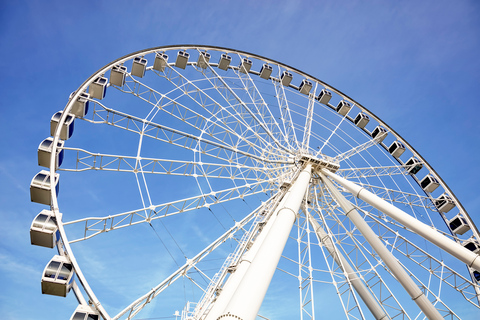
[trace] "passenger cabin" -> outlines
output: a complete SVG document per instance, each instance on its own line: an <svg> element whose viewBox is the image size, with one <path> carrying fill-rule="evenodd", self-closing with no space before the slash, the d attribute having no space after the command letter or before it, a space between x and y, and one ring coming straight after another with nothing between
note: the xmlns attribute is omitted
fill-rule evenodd
<svg viewBox="0 0 480 320"><path fill-rule="evenodd" d="M54 248L59 238L59 233L57 225L56 219L52 211L46 210L42 210L35 218L32 223L30 230L30 234L31 244L50 248Z"/></svg>
<svg viewBox="0 0 480 320"><path fill-rule="evenodd" d="M164 72L166 65L167 67L168 59L168 55L167 55L164 53L156 53L155 59L154 62L153 69L162 72Z"/></svg>
<svg viewBox="0 0 480 320"><path fill-rule="evenodd" d="M218 68L226 71L228 68L232 60L231 56L230 56L226 54L222 54L219 61L218 66Z"/></svg>
<svg viewBox="0 0 480 320"><path fill-rule="evenodd" d="M41 283L42 293L46 294L59 296L66 297L68 293L72 286L74 275L73 266L66 256L55 255L50 262L49 262L44 270Z"/></svg>
<svg viewBox="0 0 480 320"><path fill-rule="evenodd" d="M393 157L398 158L403 154L406 148L405 147L401 142L397 140L398 141L394 141L390 146L388 150Z"/></svg>
<svg viewBox="0 0 480 320"><path fill-rule="evenodd" d="M120 87L123 87L125 83L127 71L127 66L117 65L111 69L110 76L110 84Z"/></svg>
<svg viewBox="0 0 480 320"><path fill-rule="evenodd" d="M186 68L189 57L189 53L188 53L185 51L179 51L176 59L175 66L179 68L184 69Z"/></svg>
<svg viewBox="0 0 480 320"><path fill-rule="evenodd" d="M68 140L73 134L74 128L74 124L75 116L71 113L67 114L64 122L60 132L60 139L64 140ZM62 116L63 115L63 111L58 111L52 116L50 124L50 134L51 136L55 136L55 132Z"/></svg>
<svg viewBox="0 0 480 320"><path fill-rule="evenodd" d="M365 127L368 123L370 121L369 116L363 113L359 113L355 118L354 120L354 124L360 128L365 128Z"/></svg>
<svg viewBox="0 0 480 320"><path fill-rule="evenodd" d="M99 312L97 311L91 307L86 305L79 305L76 309L72 316L69 320L100 320L101 318Z"/></svg>
<svg viewBox="0 0 480 320"><path fill-rule="evenodd" d="M467 240L462 243L462 246L473 252L477 254L480 253L480 246L477 240L476 241L473 237Z"/></svg>
<svg viewBox="0 0 480 320"><path fill-rule="evenodd" d="M470 226L468 224L465 218L459 213L453 218L448 222L449 227L453 233L457 234L462 235L469 230L470 230Z"/></svg>
<svg viewBox="0 0 480 320"><path fill-rule="evenodd" d="M35 175L31 182L30 189L31 201L34 202L47 205L51 205L51 193L50 176L50 172L45 170L41 170L38 174ZM59 188L59 174L55 172L54 178L55 193L58 195Z"/></svg>
<svg viewBox="0 0 480 320"><path fill-rule="evenodd" d="M100 100L104 98L106 94L107 86L108 82L106 78L104 77L97 77L89 86L89 93L92 98L95 98Z"/></svg>
<svg viewBox="0 0 480 320"><path fill-rule="evenodd" d="M373 139L375 139L380 143L385 139L388 134L386 129L380 126L378 126L372 131L371 135Z"/></svg>
<svg viewBox="0 0 480 320"><path fill-rule="evenodd" d="M336 110L340 115L345 116L350 111L351 107L350 103L344 100L343 100L339 102L336 108Z"/></svg>
<svg viewBox="0 0 480 320"><path fill-rule="evenodd" d="M429 174L423 178L420 182L421 187L427 192L431 193L432 192L437 189L437 188L440 184L439 183L435 177Z"/></svg>
<svg viewBox="0 0 480 320"><path fill-rule="evenodd" d="M436 199L434 201L435 207L441 212L446 213L448 212L455 207L455 204L451 197L444 193Z"/></svg>
<svg viewBox="0 0 480 320"><path fill-rule="evenodd" d="M239 71L246 74L247 73L249 72L253 64L253 63L250 59L246 58L243 58L240 65L239 66Z"/></svg>
<svg viewBox="0 0 480 320"><path fill-rule="evenodd" d="M419 160L414 157L411 157L405 164L407 172L410 174L416 174L423 168L423 164Z"/></svg>
<svg viewBox="0 0 480 320"><path fill-rule="evenodd" d="M263 65L260 71L260 77L264 79L269 79L272 73L273 69L273 67L267 64L263 64Z"/></svg>
<svg viewBox="0 0 480 320"><path fill-rule="evenodd" d="M303 79L299 87L300 94L301 93L308 95L310 92L313 86L312 82L306 79Z"/></svg>
<svg viewBox="0 0 480 320"><path fill-rule="evenodd" d="M197 67L198 66L203 69L205 69L208 67L211 56L209 52L203 51L204 52L200 52L197 63Z"/></svg>
<svg viewBox="0 0 480 320"><path fill-rule="evenodd" d="M77 117L85 117L88 112L90 95L86 92L82 92L77 99L73 104L70 113L71 113ZM72 98L75 93L74 91L70 96L70 100Z"/></svg>
<svg viewBox="0 0 480 320"><path fill-rule="evenodd" d="M327 105L332 97L332 93L325 89L322 89L322 90L318 96L317 95L317 100L321 103Z"/></svg>
<svg viewBox="0 0 480 320"><path fill-rule="evenodd" d="M38 165L49 168L50 166L50 160L53 147L53 143L54 139L52 137L48 137L39 144L38 151ZM57 144L55 160L55 167L56 169L61 166L64 156L64 150L62 149L64 145L64 141L58 140Z"/></svg>
<svg viewBox="0 0 480 320"><path fill-rule="evenodd" d="M131 74L134 76L142 78L145 74L147 63L147 59L146 59L142 57L135 57L133 60Z"/></svg>
<svg viewBox="0 0 480 320"><path fill-rule="evenodd" d="M281 76L281 82L283 86L289 86L293 78L293 77L292 73L288 72L289 71L284 71Z"/></svg>

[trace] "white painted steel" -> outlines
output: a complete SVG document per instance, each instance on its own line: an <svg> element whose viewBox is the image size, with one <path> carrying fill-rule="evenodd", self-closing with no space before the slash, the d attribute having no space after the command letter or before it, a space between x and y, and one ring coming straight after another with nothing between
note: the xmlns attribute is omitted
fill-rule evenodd
<svg viewBox="0 0 480 320"><path fill-rule="evenodd" d="M327 232L311 215L307 213L307 217L320 241L325 247L345 274L360 297L364 302L376 320L386 319L390 319L378 302L368 289L346 258L337 250L333 241Z"/></svg>
<svg viewBox="0 0 480 320"><path fill-rule="evenodd" d="M410 296L423 312L427 318L432 320L434 319L439 320L443 318L438 311L428 299L403 268L392 253L385 247L379 238L360 215L355 208L336 188L333 183L320 173L319 175L329 191L343 210L345 214L354 224L362 234L367 241L394 275ZM323 169L322 168L322 172L328 171Z"/></svg>
<svg viewBox="0 0 480 320"><path fill-rule="evenodd" d="M326 155L341 161L337 174L358 182L381 195L379 203L400 203L414 210L420 208L432 225L418 226L417 221L412 224L427 234L432 227L442 227L430 219L431 212L438 214L431 202L432 195L403 189L404 185L397 185L397 180L418 182L419 178L406 174L401 158L392 160L389 152L384 155L390 162L378 162L377 156L388 147L379 139L372 139L368 127L358 128L349 116L340 117L332 104L321 105L301 92L297 86L281 82L281 73L288 72L295 79L313 79L316 91L323 89L333 92L332 103L344 100L384 128L424 165L423 170L437 179L442 189L451 196L470 228L467 234L474 240L479 238L478 230L456 197L426 161L392 129L360 104L327 84L307 74L270 59L235 50L206 46L171 46L154 48L133 53L110 63L88 78L72 96L64 110L55 134L50 161L51 178L59 171L70 177L81 171L112 173L134 176L141 197L141 205L111 212L110 208L94 207L102 216L78 217L66 222L60 213L52 178L52 210L57 218L61 240L56 248L71 261L77 275L79 287L74 290L81 304L86 304L81 289L104 319L111 319L88 283L70 245L112 231L186 214L228 205L233 202L268 193L266 200L290 179L301 156ZM107 77L115 65L128 65L137 57L168 53L173 58L179 50L187 52L193 57L183 69L176 68L174 62L167 63L160 69L147 65L144 78L135 78L127 71L125 82L120 82L121 86L109 85L107 95L100 100L90 97L90 114L75 120L89 126L109 126L118 132L126 132L138 138L132 148L134 156L127 152L107 152L93 144L104 139L100 135L86 151L84 146L75 147L76 137L65 144L65 158L76 163L74 167L57 168L54 156L57 152L60 130L75 102L98 77ZM480 288L475 280L467 280L462 269L444 265L442 259L424 251L398 231L405 231L400 224L383 225L382 217L372 216L372 208L367 208L369 223L383 227L392 241L388 249L400 253L401 261L415 264L408 270L413 278L422 267L430 273L416 279L435 297L448 316L460 318L448 307L450 303L443 293L447 286L459 293L471 304L478 307ZM356 274L368 274L373 280L364 279L367 290L374 291L385 310L393 318L402 315L413 318L410 310L404 309L390 290L389 302L385 304L381 293L387 288L386 281L375 270L362 269L365 264L373 269L377 258L362 246L362 238L338 222L342 217L334 204L317 192L309 194L317 199L316 218L332 224L341 235L350 234L355 243L351 252L342 247L344 239L336 235L336 247L352 261L352 255L365 255L365 261L349 265ZM243 216L235 220L236 225L202 251L172 273L150 291L138 298L113 319L132 318L176 280L182 278L203 290L202 285L187 272L196 271L209 281L215 280L201 269L202 260L223 242L237 237L237 233L245 232ZM152 184L146 182L153 176L196 179L200 191L180 198L153 200ZM478 269L480 260L454 241L445 237L434 244L463 257L465 263ZM256 249L252 247L243 258L217 298L217 302L228 296L225 292L238 286L229 284L249 265L254 265ZM160 156L145 155L144 140L156 142L160 148L175 146L179 152L190 151L194 158L182 158L173 153L165 153ZM254 62L247 74L240 71L237 62L219 68L213 57L226 53L235 60L249 59ZM142 102L143 106L132 104L133 109L123 109L109 99L111 93L120 94L121 101L126 95ZM278 229L284 229L283 237L288 237L287 229L295 218L293 212L286 210L279 212ZM262 80L256 70L259 61L273 66L276 76ZM342 302L347 317L364 317L360 306ZM331 282L335 282L335 271L316 265L309 270L316 278L323 270L331 273ZM208 50L213 59L198 64L194 56ZM65 228L79 228L78 237L69 241ZM162 82L169 90L152 88L148 82L154 76L154 83ZM399 242L422 256L417 259L400 248ZM270 234L267 225L256 241ZM158 113L170 120L163 123L154 117ZM298 253L297 270L305 268ZM250 307L248 317L253 317L255 307ZM367 192L363 190L355 193L363 197ZM452 235L460 243L466 239ZM179 183L185 190L192 185ZM345 265L338 256L333 255L341 265ZM66 209L65 216L71 218L71 212ZM359 281L351 277L352 286ZM270 266L268 273L274 272L275 267ZM268 284L262 280L262 291ZM312 289L319 280L313 279ZM256 298L256 305L261 303L261 298ZM323 314L324 309L314 314ZM231 179L234 185L227 185Z"/></svg>
<svg viewBox="0 0 480 320"><path fill-rule="evenodd" d="M429 226L411 216L375 195L362 187L357 185L354 183L342 178L337 175L326 170L322 170L322 173L326 175L338 183L345 188L356 197L368 203L379 210L397 221L417 234L423 237L437 246L476 270L480 271L480 256L467 249L458 243L441 234Z"/></svg>
<svg viewBox="0 0 480 320"><path fill-rule="evenodd" d="M284 207L285 201L290 193L288 191L280 201L276 209L257 237L249 250L243 254L239 262L235 267L234 271L225 282L219 295L204 320L215 320L222 314L245 275L268 233L275 221L279 210Z"/></svg>
<svg viewBox="0 0 480 320"><path fill-rule="evenodd" d="M250 266L234 294L220 317L226 319L232 319L253 320L255 319L281 256L297 214L309 184L311 176L311 165L307 164L291 187L290 192L285 201L284 207L279 210L274 223L262 243Z"/></svg>

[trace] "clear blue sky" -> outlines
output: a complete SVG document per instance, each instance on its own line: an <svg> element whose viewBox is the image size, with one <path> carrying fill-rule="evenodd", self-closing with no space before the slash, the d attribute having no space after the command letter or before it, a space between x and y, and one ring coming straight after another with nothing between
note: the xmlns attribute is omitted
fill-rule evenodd
<svg viewBox="0 0 480 320"><path fill-rule="evenodd" d="M41 207L30 202L29 193L30 180L38 171L36 152L38 145L48 133L51 115L64 107L71 92L100 67L128 53L151 47L175 44L203 44L233 48L265 56L302 70L332 85L367 107L399 133L428 161L454 192L478 226L480 222L479 174L477 170L480 144L480 110L478 106L480 98L480 3L476 1L368 1L7 1L0 2L0 68L3 72L0 109L1 134L0 151L0 235L0 319L64 319L71 316L75 303L72 295L66 300L42 296L40 292L40 275L52 252L47 249L31 246L28 232L31 222ZM58 304L55 316L47 303Z"/></svg>

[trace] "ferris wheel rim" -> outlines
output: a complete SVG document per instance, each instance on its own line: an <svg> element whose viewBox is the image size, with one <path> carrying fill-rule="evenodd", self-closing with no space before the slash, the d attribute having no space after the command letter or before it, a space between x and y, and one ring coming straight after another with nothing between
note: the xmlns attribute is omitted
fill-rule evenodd
<svg viewBox="0 0 480 320"><path fill-rule="evenodd" d="M411 145L389 126L369 110L345 94L317 78L299 70L274 60L258 55L234 49L220 47L188 44L189 45L160 46L147 49L128 54L107 64L89 77L74 93L65 107L64 112L55 131L50 166L50 175L52 176L56 173L55 159L55 155L57 147L57 143L60 139L60 130L63 123L65 122L66 116L72 107L74 102L88 87L96 78L104 74L114 66L139 56L159 52L163 50L184 50L188 49L207 50L214 50L232 53L236 53L257 59L269 63L273 63L286 69L291 70L326 87L333 91L345 99L353 103L383 126L408 148L428 169L440 182L445 191L452 197L456 205L460 208L467 218L475 228L476 235L478 238L478 230L465 209L449 187L430 165ZM58 205L57 196L54 191L54 179L50 179L52 199L52 210L57 217L60 225L60 232L62 240L66 248L66 255L72 258L72 262L76 267L80 273L79 279L83 286L89 288L88 283L81 273L81 269L74 257L73 251L70 249L68 239L64 229L62 218ZM100 302L94 298L94 304L101 309ZM108 315L104 310L106 319L110 319ZM400 159L395 159L401 164ZM92 289L91 293L95 296Z"/></svg>

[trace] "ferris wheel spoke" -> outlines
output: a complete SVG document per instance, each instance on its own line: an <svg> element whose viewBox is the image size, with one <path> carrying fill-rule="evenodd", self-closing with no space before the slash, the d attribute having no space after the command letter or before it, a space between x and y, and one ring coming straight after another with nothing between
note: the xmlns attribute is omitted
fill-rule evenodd
<svg viewBox="0 0 480 320"><path fill-rule="evenodd" d="M245 137L249 141L264 148L271 144L268 140L267 134L258 126L256 126L251 116L248 112L244 112L241 104L238 100L237 96L233 94L231 88L229 88L225 80L209 66L201 72L205 73L205 77L217 94L225 101L226 105L219 103L214 103L215 111L215 117L225 124L233 125L238 131L239 126L241 127Z"/></svg>
<svg viewBox="0 0 480 320"><path fill-rule="evenodd" d="M248 158L254 159L262 162L287 163L286 161L270 160L266 158L259 157L255 155L224 144L208 140L189 133L166 126L148 121L125 113L108 108L97 102L95 105L101 106L101 110L95 110L93 120L84 119L87 121L98 124L107 124L138 134L190 150L196 150L200 152L227 161L231 160L234 153L238 153ZM199 150L196 149L196 146L204 146ZM144 125L149 126L145 130ZM100 119L96 120L95 116Z"/></svg>
<svg viewBox="0 0 480 320"><path fill-rule="evenodd" d="M374 139L372 139L349 150L341 154L337 155L334 159L339 162L341 162L348 159L354 155L362 152L373 146L377 145L382 140L384 136L383 135L379 135Z"/></svg>
<svg viewBox="0 0 480 320"><path fill-rule="evenodd" d="M304 135L303 136L302 145L301 149L305 151L303 152L308 152L308 149L310 145L311 130L312 126L312 121L314 112L315 100L315 96L316 86L314 92L309 94L308 103L307 113L305 118L305 125L303 131Z"/></svg>
<svg viewBox="0 0 480 320"><path fill-rule="evenodd" d="M409 175L405 168L401 166L377 166L379 167L361 168L356 168L340 169L336 171L337 175L338 175L346 179L359 178L367 178L384 176L405 175L403 176Z"/></svg>
<svg viewBox="0 0 480 320"><path fill-rule="evenodd" d="M177 175L195 177L227 179L247 181L259 181L263 179L267 176L276 174L278 172L274 168L268 169L260 167L253 167L234 162L238 164L228 164L206 163L195 161L187 161L128 156L124 156L90 152L79 148L70 148L66 147L62 150L73 151L76 156L75 168L63 167L58 169L61 171L80 172L89 170L140 173L145 174L156 174ZM271 171L270 175L267 171Z"/></svg>
<svg viewBox="0 0 480 320"><path fill-rule="evenodd" d="M249 137L248 127L241 119L222 107L222 104L215 99L193 82L173 68L169 66L168 68L169 72L165 72L163 76L171 83L178 86L176 90L180 90L182 95L187 97L208 114L208 118L196 112L177 101L178 97L174 99L169 99L169 103L165 105L159 104L162 110L182 121L188 121L189 124L207 135L215 138L220 141L228 141L230 145L235 145L237 149L246 147L255 149L255 154L261 154L263 151L261 147L251 141L253 137ZM168 99L168 92L164 97ZM181 80L180 84L177 82Z"/></svg>
<svg viewBox="0 0 480 320"><path fill-rule="evenodd" d="M210 72L214 74L221 85L225 91L224 98L225 96L227 101L232 100L233 103L228 102L232 106L238 106L235 110L247 123L248 127L252 129L259 127L254 131L258 130L264 133L272 142L267 142L264 147L275 145L281 149L288 151L276 138L261 118L260 119L261 115L255 114L241 98L237 94L234 89L230 86L228 84L223 77L219 76L213 68L209 67Z"/></svg>
<svg viewBox="0 0 480 320"><path fill-rule="evenodd" d="M281 82L274 79L271 80L274 86L280 115L281 115L281 122L283 126L284 139L289 147L294 150L299 150L300 146L297 139L294 125L292 119L288 100L287 100L284 87Z"/></svg>
<svg viewBox="0 0 480 320"><path fill-rule="evenodd" d="M270 135L275 137L274 140L278 147L285 150L282 144L280 144L280 140L285 140L285 135L275 118L272 114L271 111L257 87L255 83L248 72L242 72L242 66L240 68L234 71L243 86L242 91L245 90L249 101L250 101L254 108L254 113L258 115L257 120L262 122L262 127L266 128L270 134Z"/></svg>
<svg viewBox="0 0 480 320"><path fill-rule="evenodd" d="M116 214L110 215L103 217L89 217L72 221L67 221L63 223L66 226L75 227L77 224L82 231L83 236L68 242L73 243L89 239L102 233L143 223L150 223L151 221L186 212L202 208L208 208L211 206L237 199L243 199L256 194L265 193L274 190L274 179L246 184L232 188L225 189L193 197L170 202Z"/></svg>
<svg viewBox="0 0 480 320"><path fill-rule="evenodd" d="M127 319L131 319L156 297L176 281L187 273L190 269L195 268L196 264L200 262L216 249L236 232L241 229L255 216L256 210L254 210L243 219L235 224L234 226L229 229L222 235L191 259L187 259L186 263L166 278L159 284L153 288L146 294L136 300L118 314L111 319L113 320L118 319L127 314Z"/></svg>

